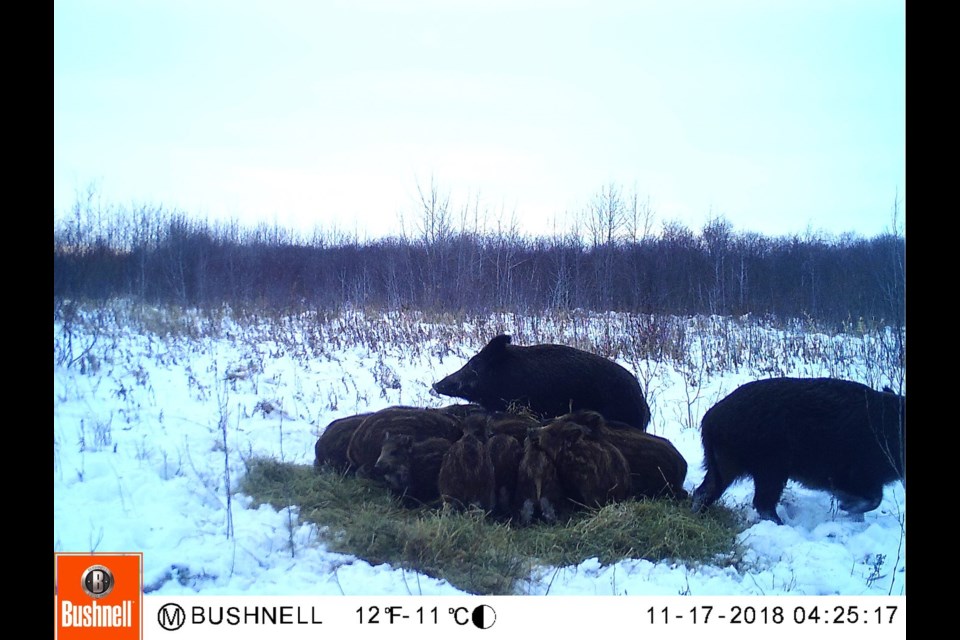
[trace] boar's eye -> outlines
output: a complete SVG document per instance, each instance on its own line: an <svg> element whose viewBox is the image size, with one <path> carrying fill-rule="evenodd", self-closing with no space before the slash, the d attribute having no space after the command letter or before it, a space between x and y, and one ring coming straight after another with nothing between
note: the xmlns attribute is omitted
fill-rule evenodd
<svg viewBox="0 0 960 640"><path fill-rule="evenodd" d="M464 382L468 382L473 381L479 379L480 375L480 371L478 369L477 363L473 362L468 362L464 369L465 378Z"/></svg>

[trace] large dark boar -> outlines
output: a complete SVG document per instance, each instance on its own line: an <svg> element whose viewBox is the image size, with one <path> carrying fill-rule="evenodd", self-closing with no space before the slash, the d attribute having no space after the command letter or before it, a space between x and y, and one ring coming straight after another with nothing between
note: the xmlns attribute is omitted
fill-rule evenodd
<svg viewBox="0 0 960 640"><path fill-rule="evenodd" d="M621 421L643 430L649 424L650 412L637 378L621 366L600 356L566 346L549 344L529 346L513 346L509 335L498 335L460 369L434 384L433 389L439 394L462 398L479 404L490 411L504 411L511 407L525 407L539 418L552 418L580 409L593 409L609 419Z"/></svg>
<svg viewBox="0 0 960 640"><path fill-rule="evenodd" d="M349 443L356 430L370 413L366 413L337 419L329 423L320 435L315 446L315 455L314 468L319 472L325 464L339 471L344 472L352 470L347 454Z"/></svg>
<svg viewBox="0 0 960 640"><path fill-rule="evenodd" d="M783 524L775 509L789 478L810 488L829 491L836 497L840 508L857 516L880 505L884 485L904 477L905 425L905 396L876 391L856 382L825 378L813 379L777 378L751 382L740 387L707 411L702 421L701 430L706 476L694 493L693 507L695 512L714 503L735 479L747 476L753 477L755 492L753 503L761 518Z"/></svg>
<svg viewBox="0 0 960 640"><path fill-rule="evenodd" d="M625 424L606 420L598 413L590 411L582 411L562 418L581 425L590 439L606 442L614 446L623 454L630 468L631 496L639 498L657 498L664 497L685 498L689 496L683 486L688 467L686 460L668 439L639 431Z"/></svg>
<svg viewBox="0 0 960 640"><path fill-rule="evenodd" d="M380 456L386 432L410 435L416 440L423 440L430 437L441 437L453 442L461 436L459 420L439 410L399 406L383 409L367 416L354 432L347 449L347 457L352 468L362 477L381 477L375 468L376 461Z"/></svg>

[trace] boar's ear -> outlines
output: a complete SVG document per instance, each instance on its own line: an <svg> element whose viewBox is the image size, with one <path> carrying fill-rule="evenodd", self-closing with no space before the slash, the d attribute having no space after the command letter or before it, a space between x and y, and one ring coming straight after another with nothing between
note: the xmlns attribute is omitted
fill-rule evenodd
<svg viewBox="0 0 960 640"><path fill-rule="evenodd" d="M569 445L577 442L589 435L592 435L590 428L580 424L576 424L571 428L565 431L565 443Z"/></svg>
<svg viewBox="0 0 960 640"><path fill-rule="evenodd" d="M605 422L603 416L597 412L588 410L581 410L576 417L576 422L584 428L584 432L588 434L592 437L598 436L601 429Z"/></svg>
<svg viewBox="0 0 960 640"><path fill-rule="evenodd" d="M527 436L525 440L529 440L533 444L539 446L539 441L540 433L542 429L541 427L534 427L532 426L527 428Z"/></svg>
<svg viewBox="0 0 960 640"><path fill-rule="evenodd" d="M506 334L500 334L489 341L489 343L484 347L483 351L491 353L499 352L505 350L506 346L511 343L511 336Z"/></svg>

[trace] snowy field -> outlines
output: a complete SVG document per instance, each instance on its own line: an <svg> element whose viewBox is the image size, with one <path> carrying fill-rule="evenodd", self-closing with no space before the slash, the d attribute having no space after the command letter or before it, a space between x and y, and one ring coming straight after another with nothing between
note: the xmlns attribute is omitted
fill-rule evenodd
<svg viewBox="0 0 960 640"><path fill-rule="evenodd" d="M651 320L622 314L565 314L555 317L492 316L457 325L451 317L424 317L417 313L306 315L277 318L161 312L114 303L108 308L54 313L54 551L143 552L145 593L172 595L439 595L463 593L444 581L328 551L316 526L298 522L296 511L251 506L251 499L237 491L248 457L267 456L289 463L312 464L318 434L333 419L399 404L434 407L453 401L433 394L430 384L458 368L498 332L512 333L514 344L565 343L612 357L639 376L653 414L649 432L669 438L690 463L685 487L692 491L703 478L698 422L708 408L745 381L774 376L832 376L905 391L904 373L897 365L891 334L853 331L834 337L801 326L778 330L752 319L696 318ZM839 512L828 494L789 484L779 508L785 526L759 521L751 506L753 487L749 480L732 485L722 502L742 511L750 524L741 534L743 560L724 568L630 559L609 566L590 559L575 567L541 567L519 586L518 594L583 595L905 595L905 490L900 482L887 486L881 506L858 523ZM637 356L641 343L649 357Z"/></svg>

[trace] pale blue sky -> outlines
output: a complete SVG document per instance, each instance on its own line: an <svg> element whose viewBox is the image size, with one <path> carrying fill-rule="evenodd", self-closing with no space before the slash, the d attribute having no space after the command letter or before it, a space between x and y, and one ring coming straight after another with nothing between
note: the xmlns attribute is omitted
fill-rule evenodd
<svg viewBox="0 0 960 640"><path fill-rule="evenodd" d="M54 215L62 215L92 182L106 204L156 204L211 218L235 218L245 223L267 222L304 230L335 226L369 238L395 231L398 213L413 217L417 183L435 182L457 207L476 201L492 216L505 210L529 233L544 234L564 225L606 184L615 183L648 199L659 221L678 220L697 230L711 216L724 215L738 230L777 235L815 230L871 236L890 230L895 199L905 220L905 9L903 0L754 0L595 2L409 0L398 2L164 0L150 1L71 0L54 3Z"/></svg>

